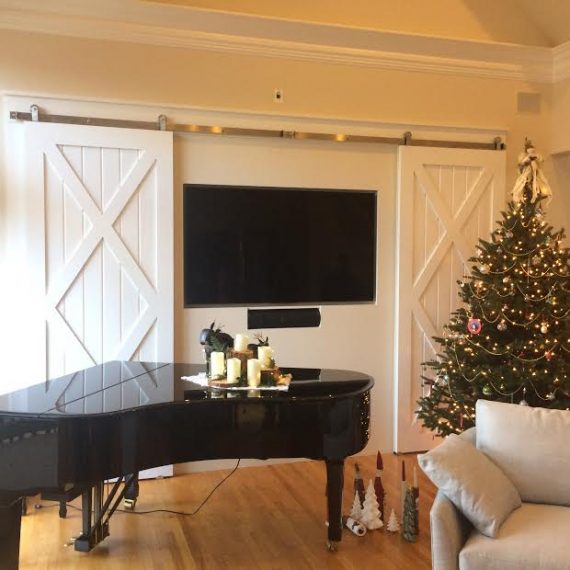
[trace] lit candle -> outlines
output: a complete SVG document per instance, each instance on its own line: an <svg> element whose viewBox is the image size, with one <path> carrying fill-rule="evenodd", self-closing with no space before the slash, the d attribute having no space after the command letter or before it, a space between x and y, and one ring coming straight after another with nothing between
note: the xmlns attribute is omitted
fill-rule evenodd
<svg viewBox="0 0 570 570"><path fill-rule="evenodd" d="M247 335L243 334L236 334L235 340L234 343L234 350L238 352L243 352L247 351L248 347L249 338Z"/></svg>
<svg viewBox="0 0 570 570"><path fill-rule="evenodd" d="M247 379L249 387L255 387L259 386L261 378L261 365L259 359L249 359L247 362Z"/></svg>
<svg viewBox="0 0 570 570"><path fill-rule="evenodd" d="M225 357L223 352L217 352L215 351L211 353L210 360L210 376L214 377L217 376L224 376L224 371Z"/></svg>
<svg viewBox="0 0 570 570"><path fill-rule="evenodd" d="M268 346L258 346L258 358L261 364L261 368L271 368L271 362L273 358L273 349Z"/></svg>
<svg viewBox="0 0 570 570"><path fill-rule="evenodd" d="M227 383L237 383L241 374L241 361L237 358L229 358L227 361Z"/></svg>

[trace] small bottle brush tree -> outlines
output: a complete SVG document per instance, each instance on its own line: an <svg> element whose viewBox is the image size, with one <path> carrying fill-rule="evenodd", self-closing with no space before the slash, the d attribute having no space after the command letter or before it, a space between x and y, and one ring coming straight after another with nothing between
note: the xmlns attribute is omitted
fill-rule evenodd
<svg viewBox="0 0 570 570"><path fill-rule="evenodd" d="M399 532L400 530L400 526L397 515L396 514L394 510L395 509L392 509L388 520L386 528L388 532L395 533Z"/></svg>
<svg viewBox="0 0 570 570"><path fill-rule="evenodd" d="M545 221L543 205L552 195L540 168L541 158L527 142L526 150L519 158L519 177L513 191L513 196L489 241L479 240L477 256L468 259L472 264L471 274L458 283L462 306L452 314L451 320L444 328L443 336L434 339L442 349L435 359L423 364L432 370L432 376L423 376L424 383L430 385L430 394L420 399L418 414L424 425L441 436L460 432L475 424L475 401L480 398L560 409L570 408L570 249L563 247L564 230L556 231Z"/></svg>
<svg viewBox="0 0 570 570"><path fill-rule="evenodd" d="M349 516L353 519L357 521L360 521L362 517L362 508L359 495L357 491L355 491L355 493L352 508L350 513Z"/></svg>
<svg viewBox="0 0 570 570"><path fill-rule="evenodd" d="M370 481L366 491L360 522L365 525L368 530L378 529L382 527L383 523L380 517L380 513L379 504L374 489L373 482Z"/></svg>
<svg viewBox="0 0 570 570"><path fill-rule="evenodd" d="M406 492L404 502L404 508L402 526L402 537L409 542L413 542L417 540L418 532L417 534L418 524L418 513L416 507L416 503L412 488L408 485Z"/></svg>

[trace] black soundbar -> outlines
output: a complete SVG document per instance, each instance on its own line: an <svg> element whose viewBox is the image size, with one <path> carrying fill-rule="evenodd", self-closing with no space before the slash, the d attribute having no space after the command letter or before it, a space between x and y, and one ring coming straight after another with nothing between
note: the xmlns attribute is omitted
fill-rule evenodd
<svg viewBox="0 0 570 570"><path fill-rule="evenodd" d="M321 322L321 315L319 308L293 308L291 309L248 309L248 329L287 328L312 327L319 327Z"/></svg>

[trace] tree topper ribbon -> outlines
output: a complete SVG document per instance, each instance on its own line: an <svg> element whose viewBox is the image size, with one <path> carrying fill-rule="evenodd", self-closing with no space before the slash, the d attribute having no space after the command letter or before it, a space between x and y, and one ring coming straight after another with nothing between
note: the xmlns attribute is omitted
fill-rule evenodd
<svg viewBox="0 0 570 570"><path fill-rule="evenodd" d="M524 191L527 186L531 189L530 203L534 203L539 198L548 198L548 203L552 196L552 191L548 182L542 170L540 165L544 160L528 142L525 151L519 155L518 159L519 169L520 173L516 181L512 191L513 200L518 203L523 201L525 196Z"/></svg>

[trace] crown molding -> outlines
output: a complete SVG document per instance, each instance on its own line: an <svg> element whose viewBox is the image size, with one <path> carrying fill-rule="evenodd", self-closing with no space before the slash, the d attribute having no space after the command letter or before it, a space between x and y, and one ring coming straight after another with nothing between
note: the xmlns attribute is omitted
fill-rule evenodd
<svg viewBox="0 0 570 570"><path fill-rule="evenodd" d="M285 20L188 8L179 11L180 19L175 23L172 10L149 22L150 11L139 11L130 19L112 19L113 14L105 14L110 19L102 19L92 15L82 16L72 13L58 13L25 9L0 9L0 29L4 29L82 38L145 44L247 55L395 70L546 83L554 81L553 62L556 56L562 63L557 67L568 73L568 43L554 49L548 48L423 36L359 28Z"/></svg>
<svg viewBox="0 0 570 570"><path fill-rule="evenodd" d="M554 82L562 81L570 78L570 41L562 44L554 48L553 49L553 78Z"/></svg>

